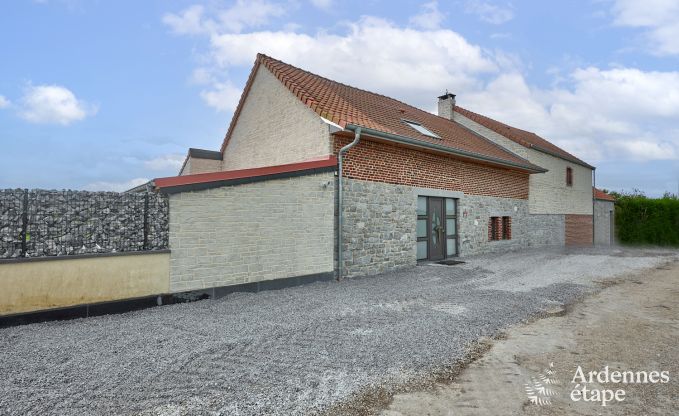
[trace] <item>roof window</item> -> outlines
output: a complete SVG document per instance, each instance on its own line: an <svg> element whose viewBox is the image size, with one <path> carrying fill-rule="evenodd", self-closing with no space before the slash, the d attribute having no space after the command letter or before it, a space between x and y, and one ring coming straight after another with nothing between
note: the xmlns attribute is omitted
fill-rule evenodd
<svg viewBox="0 0 679 416"><path fill-rule="evenodd" d="M423 126L419 123L414 121L403 119L402 121L420 133L427 136L434 138L440 139L440 137Z"/></svg>

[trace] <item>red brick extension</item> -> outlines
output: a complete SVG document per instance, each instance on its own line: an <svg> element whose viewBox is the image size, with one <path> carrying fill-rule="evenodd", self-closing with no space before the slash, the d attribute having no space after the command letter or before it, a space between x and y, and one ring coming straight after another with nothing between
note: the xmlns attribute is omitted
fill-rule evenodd
<svg viewBox="0 0 679 416"><path fill-rule="evenodd" d="M349 150L344 159L344 176L356 179L412 186L460 191L472 195L525 199L528 198L529 175L526 173L468 162L449 157L374 141L363 139L359 145ZM335 136L334 146L335 155L341 147L352 141L348 138Z"/></svg>
<svg viewBox="0 0 679 416"><path fill-rule="evenodd" d="M585 215L567 214L565 217L565 244L569 246L593 245L593 215Z"/></svg>

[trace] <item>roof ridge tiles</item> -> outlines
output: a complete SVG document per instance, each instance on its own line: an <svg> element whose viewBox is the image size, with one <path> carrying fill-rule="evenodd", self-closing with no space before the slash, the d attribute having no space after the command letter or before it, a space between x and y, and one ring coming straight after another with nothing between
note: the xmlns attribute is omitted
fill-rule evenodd
<svg viewBox="0 0 679 416"><path fill-rule="evenodd" d="M320 116L345 128L349 125L355 125L379 132L422 142L459 152L484 156L501 164L534 171L541 169L507 149L497 145L487 138L474 134L454 121L441 117L396 99L384 95L354 87L310 72L262 54L258 54L221 149L222 153L225 151L236 121L240 113L244 99L250 89L260 65L262 65L305 106ZM437 137L426 135L403 122L404 118L413 119L435 133Z"/></svg>

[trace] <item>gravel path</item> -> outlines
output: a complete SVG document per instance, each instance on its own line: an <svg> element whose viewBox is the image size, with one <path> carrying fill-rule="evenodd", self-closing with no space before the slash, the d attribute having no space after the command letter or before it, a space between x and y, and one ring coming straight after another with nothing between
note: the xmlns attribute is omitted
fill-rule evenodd
<svg viewBox="0 0 679 416"><path fill-rule="evenodd" d="M471 258L466 264L454 266L427 265L373 277L312 285L256 294L235 294L219 300L166 306L124 314L0 329L0 415L47 414L131 414L158 415L202 414L273 415L304 414L327 407L369 386L401 383L461 360L466 347L482 336L490 336L558 303L567 303L593 289L593 282L661 264L666 261L670 251L535 251Z"/></svg>

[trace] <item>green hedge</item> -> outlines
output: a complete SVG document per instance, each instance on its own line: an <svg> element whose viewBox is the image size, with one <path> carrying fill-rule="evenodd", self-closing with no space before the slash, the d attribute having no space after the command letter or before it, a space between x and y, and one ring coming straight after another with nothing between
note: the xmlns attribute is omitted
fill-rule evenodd
<svg viewBox="0 0 679 416"><path fill-rule="evenodd" d="M617 239L621 244L632 245L679 246L679 199L675 196L667 195L662 198L654 199L648 198L642 195L617 195L615 218Z"/></svg>

